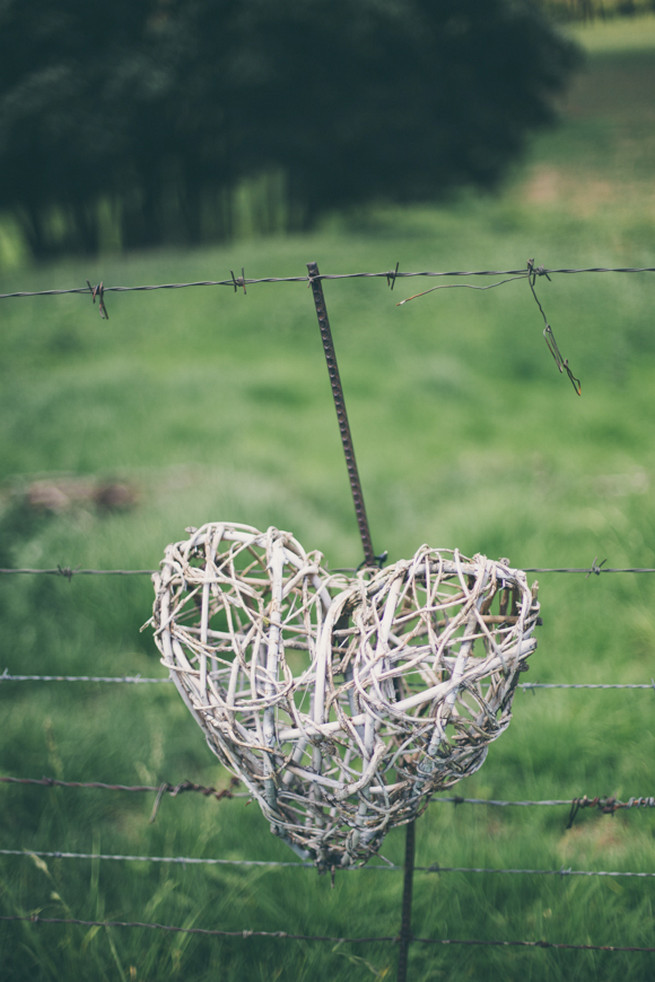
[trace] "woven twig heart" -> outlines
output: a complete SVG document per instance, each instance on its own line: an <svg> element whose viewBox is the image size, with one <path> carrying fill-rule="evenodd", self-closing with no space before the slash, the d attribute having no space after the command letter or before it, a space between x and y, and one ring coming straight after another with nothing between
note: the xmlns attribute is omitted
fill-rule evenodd
<svg viewBox="0 0 655 982"><path fill-rule="evenodd" d="M204 525L184 541L169 545L155 582L154 629L162 659L215 754L242 781L257 800L274 833L322 869L363 863L377 851L388 829L416 818L434 794L481 767L489 744L509 725L514 686L537 642L531 637L540 607L522 572L479 556L469 561L456 552L421 547L412 559L350 576L325 571L320 553L307 553L289 533L226 523Z"/></svg>

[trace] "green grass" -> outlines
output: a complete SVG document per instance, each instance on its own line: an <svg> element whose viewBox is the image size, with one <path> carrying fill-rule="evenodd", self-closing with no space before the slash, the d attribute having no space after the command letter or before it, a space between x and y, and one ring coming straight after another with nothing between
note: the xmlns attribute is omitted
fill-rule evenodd
<svg viewBox="0 0 655 982"><path fill-rule="evenodd" d="M110 321L101 321L88 296L3 300L1 413L0 566L153 568L186 527L219 518L291 529L306 547L322 549L330 566L357 565L360 549L310 292L301 283L249 286L247 295L223 288L106 295ZM327 282L325 288L375 547L397 560L423 543L507 557L517 566L584 566L606 558L609 566L653 566L655 357L651 274L587 274L537 279L536 289L563 355L583 382L582 399L558 371L543 339L541 316L524 279L489 291L442 289L398 308L396 302L436 281L398 280L392 294L383 279ZM221 278L244 265L248 277L302 275L311 259L325 272L384 270L521 268L529 256L550 267L652 266L654 18L594 25L579 32L589 51L587 65L563 104L563 125L535 140L526 161L496 199L464 195L444 208L380 208L330 222L310 237L241 240L228 248L7 267L1 290L73 287L90 280L122 285ZM0 912L93 920L138 920L198 927L366 937L398 933L402 884L400 873L371 869L320 879L312 870L1 857ZM130 784L192 781L225 787L228 782L172 686L3 683L2 774ZM3 979L310 979L395 978L397 951L394 945L216 938L142 930L0 922ZM535 799L652 794L652 691L538 690L516 696L514 720L479 773L456 787L464 797ZM287 861L296 857L271 836L256 806L189 795L164 799L151 825L152 795L3 785L2 848ZM416 872L413 929L417 937L521 940L600 945L654 945L651 881L641 879ZM0 579L1 668L16 674L163 675L149 631L139 632L153 603L149 578L6 577ZM468 867L655 871L655 844L651 812L581 813L569 831L567 808L494 808L432 804L417 825L417 864ZM539 575L544 623L527 681L648 682L653 676L655 583L650 576ZM410 979L651 979L652 955L415 944L411 950ZM107 514L83 502L55 516L27 508L23 492L37 476L88 475L130 481L139 495L133 510ZM402 864L405 832L397 829L384 842L383 855Z"/></svg>

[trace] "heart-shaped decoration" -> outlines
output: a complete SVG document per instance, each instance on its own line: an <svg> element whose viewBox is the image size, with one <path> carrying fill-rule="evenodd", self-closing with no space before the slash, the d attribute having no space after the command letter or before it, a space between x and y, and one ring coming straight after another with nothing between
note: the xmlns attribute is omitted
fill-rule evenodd
<svg viewBox="0 0 655 982"><path fill-rule="evenodd" d="M252 792L275 833L321 869L361 864L377 851L388 829L415 819L431 796L481 767L489 745L509 725L514 688L537 641L531 637L540 612L535 587L530 590L524 573L479 555L467 560L456 551L420 547L412 559L349 576L326 571L320 552L307 553L291 534L270 527L265 533L241 524L213 523L189 532L189 539L167 546L160 571L154 577L156 597L152 622L162 659L217 758Z"/></svg>

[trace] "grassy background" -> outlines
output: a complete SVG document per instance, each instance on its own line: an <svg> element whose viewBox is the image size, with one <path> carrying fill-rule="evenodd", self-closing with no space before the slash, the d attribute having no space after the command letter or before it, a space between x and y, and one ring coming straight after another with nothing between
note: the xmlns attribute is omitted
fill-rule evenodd
<svg viewBox="0 0 655 982"><path fill-rule="evenodd" d="M300 283L250 286L246 296L223 288L106 295L111 320L102 322L87 296L4 300L2 308L0 566L152 568L188 525L221 518L291 529L306 547L322 549L330 566L357 565L360 549L311 296ZM524 279L487 292L443 289L398 308L395 303L434 281L399 279L392 294L383 279L328 282L325 287L375 547L395 560L423 543L507 557L517 566L585 566L607 557L609 566L653 566L655 357L651 274L589 274L538 279L536 289L563 354L583 383L582 399L558 372L542 338L543 321ZM329 222L313 236L285 239L247 238L223 249L116 257L30 268L5 236L2 291L78 286L86 281L128 285L221 278L244 265L247 277L303 275L307 261L318 260L322 272L384 270L521 268L530 256L549 267L653 266L655 18L587 26L579 32L590 57L562 107L563 126L534 140L527 159L495 199L464 195L443 208L380 208ZM246 929L344 936L395 935L399 928L402 874L369 868L330 879L279 867L187 867L148 863L1 857L0 913L146 921L240 931ZM189 780L226 787L227 780L172 686L20 683L2 683L2 774L130 784ZM395 946L205 938L156 932L0 922L2 979L341 979L395 977ZM529 799L652 794L652 691L540 690L516 695L514 721L480 772L456 788L463 796ZM2 785L2 848L286 861L295 856L271 836L256 806L189 795L165 799L151 825L152 795ZM652 888L646 879L447 873L416 873L413 930L419 938L536 939L575 944L653 946ZM6 577L0 581L1 667L15 674L162 675L150 634L139 632L153 602L148 578ZM655 844L651 812L582 813L569 831L566 808L500 809L433 804L417 826L418 865L655 871ZM650 682L655 638L652 577L541 574L543 625L527 681ZM411 950L410 979L651 979L653 955L424 945ZM30 509L24 494L36 477L64 474L128 481L139 497L133 510L106 513L81 500L57 515ZM385 840L383 855L401 864L405 834L399 829Z"/></svg>

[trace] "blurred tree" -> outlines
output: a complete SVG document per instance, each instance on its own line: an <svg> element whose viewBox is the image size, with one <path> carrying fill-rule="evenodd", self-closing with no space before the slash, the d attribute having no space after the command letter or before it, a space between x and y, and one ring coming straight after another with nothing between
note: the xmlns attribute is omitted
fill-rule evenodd
<svg viewBox="0 0 655 982"><path fill-rule="evenodd" d="M97 200L111 192L115 172L121 168L127 150L123 133L121 107L107 97L115 67L136 40L145 20L145 6L114 0L111 21L95 34L87 5L79 0L66 0L53 6L49 0L30 0L29 5L16 0L3 0L0 4L0 206L11 211L17 219L35 256L43 255L57 247L95 251L98 237Z"/></svg>
<svg viewBox="0 0 655 982"><path fill-rule="evenodd" d="M493 186L521 149L530 130L552 120L552 95L563 85L576 60L576 49L553 31L530 0L376 0L333 0L328 9L290 0L254 0L240 6L241 37L246 39L233 66L234 86L242 88L241 104L249 107L251 125L245 134L243 164L252 170L258 163L281 168L286 175L292 222L311 223L321 211L372 199L411 200L434 199L461 185Z"/></svg>
<svg viewBox="0 0 655 982"><path fill-rule="evenodd" d="M114 0L101 19L79 0L0 1L0 207L16 216L36 256L54 248L97 249L101 202L112 205L126 247L231 235L234 197L243 181L268 175L269 202L257 219L262 226L308 227L325 211L374 200L435 200L461 184L491 188L520 151L530 130L552 120L552 99L576 63L576 49L543 18L537 0L334 0L324 7L288 0Z"/></svg>

